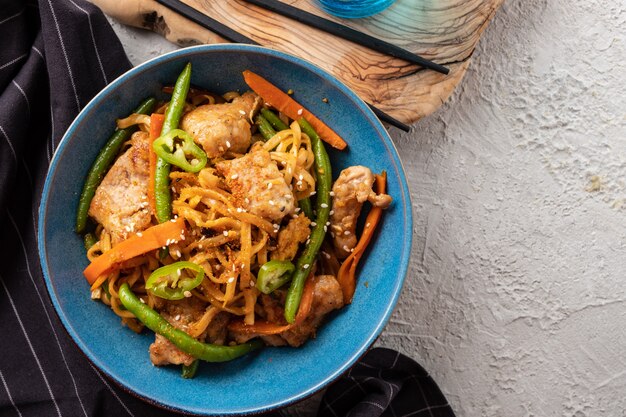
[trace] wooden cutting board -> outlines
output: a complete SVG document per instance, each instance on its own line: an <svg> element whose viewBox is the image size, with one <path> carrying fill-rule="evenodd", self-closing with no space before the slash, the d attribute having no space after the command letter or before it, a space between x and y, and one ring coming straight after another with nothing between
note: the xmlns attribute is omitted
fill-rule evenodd
<svg viewBox="0 0 626 417"><path fill-rule="evenodd" d="M238 0L184 0L187 4L266 46L290 53L311 61L338 77L366 101L404 122L411 123L430 114L441 106L460 82L468 67L472 54L481 35L503 0L398 0L388 9L373 17L360 19L339 19L325 13L318 8L313 0L287 0L289 4L349 26L402 47L450 68L450 74L443 75L357 45ZM209 43L223 43L224 39L180 16L153 0L91 0L105 12L123 23L155 31L181 46Z"/></svg>

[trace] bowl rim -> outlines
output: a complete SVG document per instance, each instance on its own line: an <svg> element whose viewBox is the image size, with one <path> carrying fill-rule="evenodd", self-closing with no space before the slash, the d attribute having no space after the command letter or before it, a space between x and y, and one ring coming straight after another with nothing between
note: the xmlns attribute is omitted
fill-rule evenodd
<svg viewBox="0 0 626 417"><path fill-rule="evenodd" d="M328 385L350 369L368 350L375 342L388 322L397 303L407 274L412 245L412 232L413 224L411 199L406 177L406 173L395 144L380 121L370 108L355 92L336 77L317 65L297 56L262 46L241 44L210 44L181 48L150 59L132 68L120 75L100 91L84 106L65 132L53 155L49 166L40 200L38 214L37 243L40 263L49 297L58 316L66 332L88 360L101 372L122 389L147 402L165 409L196 415L229 415L233 416L252 415L279 409L308 398ZM94 355L73 327L65 312L61 307L58 295L53 285L47 260L45 242L46 216L52 181L62 155L67 149L70 139L89 111L98 104L128 78L140 73L144 70L173 60L204 53L234 52L256 53L289 61L319 76L348 97L364 115L382 140L393 162L400 187L402 215L406 232L403 241L402 252L398 259L398 272L392 299L382 314L381 318L366 340L359 342L352 356L338 367L332 374L298 394L277 402L242 411L222 411L216 412L185 408L163 402L138 391L136 387L130 386L117 379L109 369L106 363L100 360Z"/></svg>

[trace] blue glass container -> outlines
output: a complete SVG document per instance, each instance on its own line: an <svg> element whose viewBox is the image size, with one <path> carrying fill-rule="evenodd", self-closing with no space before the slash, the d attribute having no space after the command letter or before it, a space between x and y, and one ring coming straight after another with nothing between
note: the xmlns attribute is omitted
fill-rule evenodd
<svg viewBox="0 0 626 417"><path fill-rule="evenodd" d="M343 18L358 18L370 16L380 12L390 6L395 0L317 0L323 10L332 15Z"/></svg>

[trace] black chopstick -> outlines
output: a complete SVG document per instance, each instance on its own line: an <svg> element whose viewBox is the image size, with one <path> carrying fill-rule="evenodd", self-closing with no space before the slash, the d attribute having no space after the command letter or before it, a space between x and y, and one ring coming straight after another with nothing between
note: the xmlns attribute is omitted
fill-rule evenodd
<svg viewBox="0 0 626 417"><path fill-rule="evenodd" d="M208 16L189 6L178 0L155 0L159 3L167 7L188 19L232 42L246 44L261 45L253 40ZM399 121L371 104L367 103L368 105L381 121L385 122L403 131L410 132L410 126Z"/></svg>
<svg viewBox="0 0 626 417"><path fill-rule="evenodd" d="M385 54L411 62L443 74L448 74L450 70L446 67L428 60L409 51L392 44L346 26L305 11L277 0L243 0L243 1L260 7L293 19L299 22L342 38Z"/></svg>
<svg viewBox="0 0 626 417"><path fill-rule="evenodd" d="M234 30L229 27L189 6L178 0L155 0L159 3L167 7L199 25L208 29L222 37L232 42L245 44L260 45L257 42Z"/></svg>

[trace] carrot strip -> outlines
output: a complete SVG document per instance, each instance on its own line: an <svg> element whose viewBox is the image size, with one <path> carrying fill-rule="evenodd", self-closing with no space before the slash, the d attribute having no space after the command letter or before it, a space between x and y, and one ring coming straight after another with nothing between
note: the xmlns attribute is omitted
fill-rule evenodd
<svg viewBox="0 0 626 417"><path fill-rule="evenodd" d="M236 332L251 335L251 334L262 336L280 334L302 323L307 318L310 313L312 305L315 285L310 274L303 290L303 294L298 312L294 323L285 325L264 321L255 321L255 323L251 325L247 325L241 320L231 322L228 326L229 329Z"/></svg>
<svg viewBox="0 0 626 417"><path fill-rule="evenodd" d="M326 142L335 148L341 150L347 146L346 142L335 132L327 125L306 109L301 105L264 78L253 72L246 70L243 74L244 79L248 86L260 96L269 105L277 109L292 119L297 120L302 117L310 123L321 138Z"/></svg>
<svg viewBox="0 0 626 417"><path fill-rule="evenodd" d="M134 235L105 252L97 258L85 269L83 273L90 285L93 284L97 278L116 269L120 268L122 263L137 256L178 241L183 237L186 230L185 222L181 217L173 221L169 221L149 228L139 234Z"/></svg>
<svg viewBox="0 0 626 417"><path fill-rule="evenodd" d="M374 234L374 232L381 218L383 209L379 207L373 207L368 214L362 234L352 253L346 259L340 267L337 278L343 293L344 304L350 304L356 289L356 269L359 262ZM376 186L378 195L386 192L386 173L383 171L381 175L376 175Z"/></svg>
<svg viewBox="0 0 626 417"><path fill-rule="evenodd" d="M299 308L297 313L296 318L293 324L298 325L302 323L308 316L311 310L312 306L315 285L314 284L312 274L307 278L303 291L303 294L301 299Z"/></svg>
<svg viewBox="0 0 626 417"><path fill-rule="evenodd" d="M150 205L153 214L156 214L155 185L155 174L156 170L157 156L152 147L152 142L160 136L164 120L164 114L153 113L150 118L151 120L150 124L149 169L148 201Z"/></svg>
<svg viewBox="0 0 626 417"><path fill-rule="evenodd" d="M262 336L278 334L288 330L293 326L292 324L282 325L266 321L262 321L256 320L254 324L250 325L246 325L243 321L238 320L238 321L231 322L228 326L229 330L244 334L253 335L251 334Z"/></svg>

